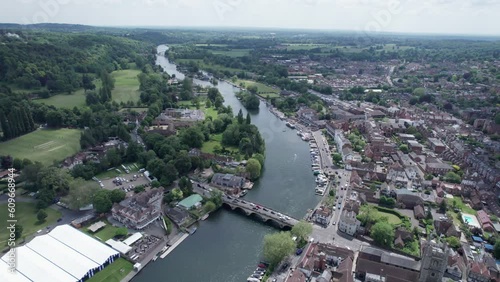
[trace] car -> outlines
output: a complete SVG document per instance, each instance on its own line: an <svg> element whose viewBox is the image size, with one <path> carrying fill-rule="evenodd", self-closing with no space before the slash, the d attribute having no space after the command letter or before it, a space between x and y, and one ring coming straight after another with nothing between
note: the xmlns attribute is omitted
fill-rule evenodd
<svg viewBox="0 0 500 282"><path fill-rule="evenodd" d="M232 197L228 196L226 197L230 200L234 199Z"/></svg>
<svg viewBox="0 0 500 282"><path fill-rule="evenodd" d="M265 211L270 211L268 209L264 208L262 209Z"/></svg>
<svg viewBox="0 0 500 282"><path fill-rule="evenodd" d="M303 250L304 249L300 248L296 250L296 255L298 255L302 254Z"/></svg>
<svg viewBox="0 0 500 282"><path fill-rule="evenodd" d="M263 271L254 271L254 273L252 273L258 275L262 276L266 273Z"/></svg>
<svg viewBox="0 0 500 282"><path fill-rule="evenodd" d="M240 202L236 199L234 199L233 202L237 203Z"/></svg>
<svg viewBox="0 0 500 282"><path fill-rule="evenodd" d="M266 269L267 267L267 265L261 262L261 263L258 264L258 268Z"/></svg>
<svg viewBox="0 0 500 282"><path fill-rule="evenodd" d="M271 214L277 214L273 211L270 211Z"/></svg>
<svg viewBox="0 0 500 282"><path fill-rule="evenodd" d="M60 218L56 221L59 222L63 221L62 220L62 218Z"/></svg>
<svg viewBox="0 0 500 282"><path fill-rule="evenodd" d="M285 221L286 220L290 220L290 217L286 216L284 216Z"/></svg>
<svg viewBox="0 0 500 282"><path fill-rule="evenodd" d="M267 270L264 268L259 267L254 271L264 272Z"/></svg>
<svg viewBox="0 0 500 282"><path fill-rule="evenodd" d="M336 225L336 224L335 220L332 224L332 225Z"/></svg>
<svg viewBox="0 0 500 282"><path fill-rule="evenodd" d="M253 210L258 210L257 207L252 207Z"/></svg>

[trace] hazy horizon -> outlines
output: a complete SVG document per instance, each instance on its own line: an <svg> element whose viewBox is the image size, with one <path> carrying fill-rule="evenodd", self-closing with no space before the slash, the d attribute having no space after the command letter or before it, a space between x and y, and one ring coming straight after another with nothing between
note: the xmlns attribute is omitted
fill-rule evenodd
<svg viewBox="0 0 500 282"><path fill-rule="evenodd" d="M232 29L271 29L304 30L327 32L369 32L433 35L457 35L498 36L500 23L500 0L341 0L13 0L0 3L0 19L6 23L28 24L47 23L77 24L103 27L142 28L209 28Z"/></svg>

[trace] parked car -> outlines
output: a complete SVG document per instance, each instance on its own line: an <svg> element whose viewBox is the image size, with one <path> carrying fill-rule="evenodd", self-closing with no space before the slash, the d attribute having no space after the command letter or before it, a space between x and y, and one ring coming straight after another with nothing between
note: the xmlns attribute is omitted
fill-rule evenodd
<svg viewBox="0 0 500 282"><path fill-rule="evenodd" d="M302 254L303 250L304 249L300 248L296 250L296 255L298 255Z"/></svg>

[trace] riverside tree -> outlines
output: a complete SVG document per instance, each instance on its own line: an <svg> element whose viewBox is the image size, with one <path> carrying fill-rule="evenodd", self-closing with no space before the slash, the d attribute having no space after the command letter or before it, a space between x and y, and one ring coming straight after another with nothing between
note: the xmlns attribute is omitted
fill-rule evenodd
<svg viewBox="0 0 500 282"><path fill-rule="evenodd" d="M278 232L280 233L267 234L264 238L263 253L264 257L270 264L271 268L275 267L281 261L287 256L293 253L295 249L295 243L292 238L290 232Z"/></svg>
<svg viewBox="0 0 500 282"><path fill-rule="evenodd" d="M301 220L301 221L294 225L292 229L291 230L291 234L295 236L296 236L302 240L306 240L308 237L312 232L312 224L303 220Z"/></svg>

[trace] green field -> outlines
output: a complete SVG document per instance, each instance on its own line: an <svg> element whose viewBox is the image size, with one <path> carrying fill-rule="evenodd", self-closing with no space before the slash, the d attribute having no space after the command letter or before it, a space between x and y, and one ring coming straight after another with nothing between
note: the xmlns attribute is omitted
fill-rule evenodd
<svg viewBox="0 0 500 282"><path fill-rule="evenodd" d="M140 96L138 74L140 74L140 70L131 69L129 70L123 70L115 71L111 73L112 76L115 80L115 86L112 92L112 100L118 103L122 102L125 103L129 101L135 102L138 101Z"/></svg>
<svg viewBox="0 0 500 282"><path fill-rule="evenodd" d="M88 231L88 227L84 229L85 232L91 236L93 236L100 240L104 242L114 237L116 233L116 231L120 228L112 226L108 221L102 221L107 224L106 225L106 226L97 232L95 233Z"/></svg>
<svg viewBox="0 0 500 282"><path fill-rule="evenodd" d="M214 152L214 148L218 145L221 149L222 147L221 143L222 139L222 134L216 134L210 136L210 140L206 142L204 142L202 147L201 150L204 153L215 154ZM238 148L232 147L226 147L226 149L233 152L237 152L239 151Z"/></svg>
<svg viewBox="0 0 500 282"><path fill-rule="evenodd" d="M469 214L476 215L477 213L477 211L473 209L468 205L464 203L460 197L455 197L452 199L447 199L448 207L450 207L452 210L454 205L455 206L460 209L463 213L467 213Z"/></svg>
<svg viewBox="0 0 500 282"><path fill-rule="evenodd" d="M210 50L211 53L217 55L222 55L232 57L242 57L248 55L251 49L232 49L227 51L215 50Z"/></svg>
<svg viewBox="0 0 500 282"><path fill-rule="evenodd" d="M39 129L33 132L11 140L1 143L0 150L0 155L10 155L16 158L22 159L27 158L33 161L38 161L45 164L51 164L55 161L61 161L68 157L77 153L80 149L80 130L74 129L60 129L56 130L48 129Z"/></svg>
<svg viewBox="0 0 500 282"><path fill-rule="evenodd" d="M287 50L309 50L317 48L322 48L326 46L325 44L313 44L303 43L305 44L299 43L295 43L293 44L287 44L285 45Z"/></svg>
<svg viewBox="0 0 500 282"><path fill-rule="evenodd" d="M17 219L17 223L23 227L23 232L21 238L29 236L46 227L54 223L57 219L61 217L61 213L59 211L49 208L45 209L48 216L43 223L39 223L37 217L37 211L35 203L16 202L15 210L15 219ZM4 245L8 238L8 232L5 231L8 225L7 219L7 204L0 204L0 230L3 230L0 233L0 245Z"/></svg>
<svg viewBox="0 0 500 282"><path fill-rule="evenodd" d="M123 258L118 258L118 259L97 273L88 280L88 282L119 282L133 270L133 264Z"/></svg>
<svg viewBox="0 0 500 282"><path fill-rule="evenodd" d="M382 217L386 217L388 218L388 222L396 225L401 223L402 222L400 218L397 216L393 214L379 211L377 211L378 215Z"/></svg>
<svg viewBox="0 0 500 282"><path fill-rule="evenodd" d="M257 89L258 93L266 93L262 95L265 97L266 94L270 94L270 98L272 94L272 93L277 94L281 93L280 92L279 88L274 88L270 86L268 86L262 83L250 80L247 80L237 79L235 83L236 85L241 86L245 88L247 88L250 86L256 86L258 90Z"/></svg>
<svg viewBox="0 0 500 282"><path fill-rule="evenodd" d="M179 64L184 63L188 63L192 61L198 64L199 68L203 70L207 70L208 68L213 69L218 71L222 71L239 72L243 71L242 69L232 68L227 67L219 65L207 64L201 59L177 59L176 58L175 63Z"/></svg>
<svg viewBox="0 0 500 282"><path fill-rule="evenodd" d="M54 106L58 108L68 108L72 109L74 107L80 107L85 105L86 98L84 90L80 89L71 94L61 94L55 95L45 99L38 99L32 100L36 103L41 103Z"/></svg>

